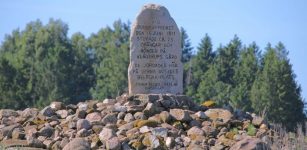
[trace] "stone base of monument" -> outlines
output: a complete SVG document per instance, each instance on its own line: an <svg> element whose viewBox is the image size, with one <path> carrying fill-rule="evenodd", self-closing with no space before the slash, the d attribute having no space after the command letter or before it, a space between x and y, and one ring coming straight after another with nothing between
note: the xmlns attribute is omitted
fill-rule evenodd
<svg viewBox="0 0 307 150"><path fill-rule="evenodd" d="M232 150L251 149L256 149L260 146L266 149L270 149L265 142L261 141L259 137L268 136L270 132L269 125L265 123L261 117L242 112L239 113L219 108L208 108L195 104L190 97L183 95L155 94L141 94L131 95L123 94L115 99L95 100L80 102L76 105L72 104L65 105L61 102L53 102L48 106L41 110L34 108L29 108L18 111L7 109L0 110L0 149L50 149L54 150L101 149L119 150L142 149L186 149L190 150L199 149L228 149Z"/></svg>
<svg viewBox="0 0 307 150"><path fill-rule="evenodd" d="M156 107L160 107L161 110L173 109L175 108L186 109L196 111L203 111L207 109L206 107L196 104L191 98L185 95L181 95L165 94L134 94L136 95L131 95L127 97L128 102L132 102L134 103L136 102L140 104L141 105L145 105L149 103L152 103Z"/></svg>

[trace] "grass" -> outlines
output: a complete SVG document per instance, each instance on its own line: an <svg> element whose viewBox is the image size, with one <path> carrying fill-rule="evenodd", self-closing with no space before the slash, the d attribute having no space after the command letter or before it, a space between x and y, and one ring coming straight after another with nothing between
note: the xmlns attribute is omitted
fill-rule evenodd
<svg viewBox="0 0 307 150"><path fill-rule="evenodd" d="M304 133L303 131L303 127L302 125L298 125L296 132L288 132L283 128L279 125L278 125L274 127L273 131L273 135L270 135L270 137L269 144L273 150L306 150L307 148L307 129ZM306 124L307 126L307 121Z"/></svg>

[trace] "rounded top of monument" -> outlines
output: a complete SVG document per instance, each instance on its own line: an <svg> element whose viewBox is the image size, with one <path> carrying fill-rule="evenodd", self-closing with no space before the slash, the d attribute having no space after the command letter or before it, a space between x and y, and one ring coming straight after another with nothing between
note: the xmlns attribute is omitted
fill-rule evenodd
<svg viewBox="0 0 307 150"><path fill-rule="evenodd" d="M143 7L143 9L158 9L162 8L163 9L167 9L163 6L158 4L148 3L150 4L145 4Z"/></svg>
<svg viewBox="0 0 307 150"><path fill-rule="evenodd" d="M141 12L143 12L147 10L162 12L163 15L167 15L170 16L170 15L166 7L163 6L158 4L148 3L150 4L145 4L142 8Z"/></svg>

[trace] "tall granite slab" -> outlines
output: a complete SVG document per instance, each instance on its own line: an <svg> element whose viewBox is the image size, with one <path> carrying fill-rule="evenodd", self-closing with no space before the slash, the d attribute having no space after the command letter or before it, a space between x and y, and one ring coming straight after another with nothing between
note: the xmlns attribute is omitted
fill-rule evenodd
<svg viewBox="0 0 307 150"><path fill-rule="evenodd" d="M130 64L128 70L129 90L129 94L182 94L183 90L183 69L181 61L181 57L182 53L181 44L180 32L174 20L170 15L167 9L163 6L152 4L146 4L141 10L132 26L130 38Z"/></svg>

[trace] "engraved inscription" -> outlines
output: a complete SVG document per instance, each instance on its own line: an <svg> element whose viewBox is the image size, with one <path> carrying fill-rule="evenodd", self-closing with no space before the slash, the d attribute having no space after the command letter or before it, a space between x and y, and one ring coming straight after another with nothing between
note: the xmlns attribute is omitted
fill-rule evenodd
<svg viewBox="0 0 307 150"><path fill-rule="evenodd" d="M183 70L181 62L180 36L178 28L173 19L168 15L169 13L165 7L151 4L152 6L142 10L142 12L138 15L137 19L133 25L130 40L131 40L130 51L130 65L128 70L129 84L129 94L148 94L152 93L161 94L167 93L176 94L182 94L182 82Z"/></svg>

